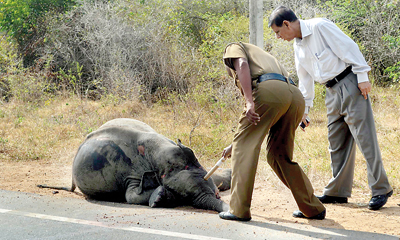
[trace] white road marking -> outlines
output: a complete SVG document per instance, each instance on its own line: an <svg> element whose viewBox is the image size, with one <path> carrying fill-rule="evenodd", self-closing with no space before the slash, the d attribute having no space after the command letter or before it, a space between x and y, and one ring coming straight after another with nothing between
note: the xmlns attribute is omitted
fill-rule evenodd
<svg viewBox="0 0 400 240"><path fill-rule="evenodd" d="M0 209L0 213L6 213L12 211L10 210L4 209Z"/></svg>
<svg viewBox="0 0 400 240"><path fill-rule="evenodd" d="M146 228L134 227L122 227L108 226L100 222L78 219L63 217L49 215L34 213L12 210L4 209L0 209L0 213L4 213L22 216L41 219L72 223L86 225L101 227L120 230L137 232L144 233L160 235L174 237L184 238L198 240L228 240L223 238L218 238L206 236L190 234L174 232Z"/></svg>

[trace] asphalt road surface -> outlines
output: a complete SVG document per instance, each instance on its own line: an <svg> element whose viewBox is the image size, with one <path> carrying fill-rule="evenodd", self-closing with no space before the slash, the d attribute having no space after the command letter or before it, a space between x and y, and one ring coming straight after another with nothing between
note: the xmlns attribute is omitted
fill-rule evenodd
<svg viewBox="0 0 400 240"><path fill-rule="evenodd" d="M83 239L88 240L97 239L136 239L140 240L157 239L180 239L215 240L230 239L234 240L261 239L285 240L290 239L339 239L364 240L368 239L385 240L399 240L399 237L387 235L343 230L344 229L330 229L318 228L303 224L294 224L256 221L242 222L221 220L216 212L200 210L189 207L185 207L170 209L153 209L148 207L117 203L90 201L80 199L45 196L34 194L0 190L0 239L12 240L31 239Z"/></svg>

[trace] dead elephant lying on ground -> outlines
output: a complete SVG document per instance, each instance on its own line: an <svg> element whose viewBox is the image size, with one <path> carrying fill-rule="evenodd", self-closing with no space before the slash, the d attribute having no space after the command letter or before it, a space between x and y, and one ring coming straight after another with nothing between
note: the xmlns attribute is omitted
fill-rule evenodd
<svg viewBox="0 0 400 240"><path fill-rule="evenodd" d="M191 149L182 145L180 141L176 143L162 135L158 134L154 129L142 122L132 119L114 119L104 124L97 130L89 134L78 150L73 163L72 174L72 188L57 188L65 190L74 191L77 186L83 194L92 199L111 201L125 201L132 204L148 205L152 207L173 207L187 205L202 209L213 210L219 212L229 210L229 206L220 199L218 187L221 191L230 189L231 170L227 169L221 174L214 174L208 181L204 180L207 171L201 166ZM55 188L44 185L38 185L38 187Z"/></svg>

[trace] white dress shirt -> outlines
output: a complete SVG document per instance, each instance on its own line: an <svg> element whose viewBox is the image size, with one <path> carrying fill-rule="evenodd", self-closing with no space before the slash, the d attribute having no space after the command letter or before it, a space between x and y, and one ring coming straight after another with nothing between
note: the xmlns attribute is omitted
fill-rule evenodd
<svg viewBox="0 0 400 240"><path fill-rule="evenodd" d="M323 84L335 77L351 65L353 73L357 74L358 83L369 81L368 77L368 73L371 69L366 62L356 43L339 29L334 23L327 19L318 18L307 20L300 20L302 39L296 37L294 42L295 60L296 67L299 80L299 88L304 96L306 108L306 113L308 113L308 109L313 106L314 92L314 81Z"/></svg>

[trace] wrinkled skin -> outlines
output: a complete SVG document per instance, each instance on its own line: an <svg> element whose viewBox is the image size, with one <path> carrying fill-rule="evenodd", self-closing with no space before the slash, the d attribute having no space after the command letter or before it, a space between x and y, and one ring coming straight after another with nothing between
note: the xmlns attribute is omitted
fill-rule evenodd
<svg viewBox="0 0 400 240"><path fill-rule="evenodd" d="M73 181L71 191L77 187L90 198L111 201L125 201L132 204L148 205L152 207L173 207L181 205L190 205L197 208L212 210L219 212L229 210L228 205L219 199L219 190L226 190L230 188L231 173L230 168L219 175L215 174L208 180L204 180L207 171L201 166L191 149L178 142L177 144L169 139L155 132L151 127L144 123L133 119L115 119L106 123L97 130L88 135L84 142L79 148L74 160L72 173Z"/></svg>

